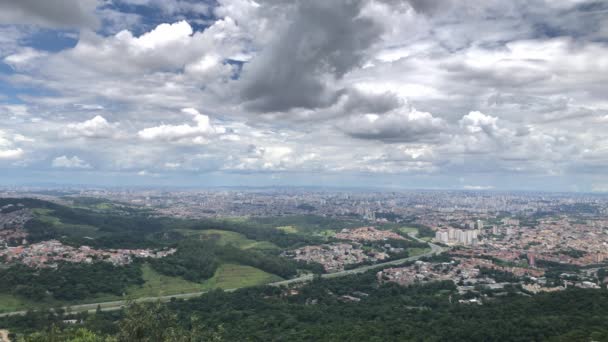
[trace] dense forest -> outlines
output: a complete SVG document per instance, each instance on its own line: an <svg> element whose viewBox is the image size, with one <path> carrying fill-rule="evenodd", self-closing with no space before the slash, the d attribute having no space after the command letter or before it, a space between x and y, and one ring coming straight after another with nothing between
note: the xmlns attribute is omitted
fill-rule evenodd
<svg viewBox="0 0 608 342"><path fill-rule="evenodd" d="M438 282L407 287L390 284L377 286L373 272L365 274L336 279L317 280L298 289L296 293L273 287L248 288L229 293L217 290L188 301L174 300L166 304L133 304L124 312L102 312L75 316L84 323L75 327L61 322L66 317L32 312L25 316L0 319L0 325L8 327L17 333L33 334L31 341L49 341L48 336L63 336L65 340L85 333L98 338L89 341L103 341L102 337L112 335L119 341L190 341L213 340L236 341L401 341L408 340L423 341L599 341L608 340L608 327L604 324L608 316L608 291L573 289L561 292L540 294L532 297L512 294L487 300L483 305L459 304L455 286L450 282Z"/></svg>
<svg viewBox="0 0 608 342"><path fill-rule="evenodd" d="M122 295L129 285L138 285L143 283L141 269L138 263L124 266L115 266L106 262L95 262L91 264L60 263L56 269L52 268L36 269L21 265L15 265L5 269L0 269L0 293L10 293L34 300L43 300L49 298L64 300L79 300L88 298L92 295L103 293Z"/></svg>

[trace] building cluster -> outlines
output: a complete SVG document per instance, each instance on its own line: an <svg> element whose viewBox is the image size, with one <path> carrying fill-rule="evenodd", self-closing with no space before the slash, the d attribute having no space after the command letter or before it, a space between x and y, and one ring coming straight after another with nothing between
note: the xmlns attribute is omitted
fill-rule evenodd
<svg viewBox="0 0 608 342"><path fill-rule="evenodd" d="M376 251L364 251L358 244L340 243L328 244L302 247L294 250L285 252L283 255L300 261L320 263L327 272L331 272L342 271L346 265L362 263L363 262L373 262L386 259L390 256L386 252Z"/></svg>
<svg viewBox="0 0 608 342"><path fill-rule="evenodd" d="M545 261L584 266L608 263L608 197L595 194L560 194L556 193L468 191L369 191L362 190L335 191L293 187L289 188L223 188L170 191L155 189L63 189L60 197L50 196L51 192L44 189L7 188L0 190L0 197L34 197L68 205L71 197L88 197L101 198L131 206L146 208L156 215L189 218L238 216L248 217L296 215L309 214L353 220L368 220L370 226L386 221L423 225L434 230L435 240L459 250L460 253L499 259L526 270L541 270ZM395 233L368 227L339 231L335 237L349 243L306 247L299 252L298 259L321 262L329 270L337 270L349 263L364 262L369 255L358 245L368 242L403 238ZM0 247L5 246L9 238L15 241L24 237L20 227L27 218L27 211L16 208L0 208L7 211L0 216ZM513 272L529 272L514 268Z"/></svg>
<svg viewBox="0 0 608 342"><path fill-rule="evenodd" d="M417 222L434 228L444 220L470 224L463 228L474 229L477 220L488 220L500 213L509 212L516 216L540 213L580 213L581 204L587 209L585 213L608 215L608 198L597 195L536 193L475 191L436 191L414 190L391 191L351 190L325 190L293 187L281 188L234 188L184 189L171 191L159 189L122 189L118 188L92 189L77 188L56 190L20 187L0 189L0 197L32 197L69 205L69 197L87 197L100 198L129 205L150 208L159 215L195 218L235 216L273 216L311 214L335 217L356 217L374 222L393 221L406 221L412 217L419 217ZM54 197L50 193L58 193L62 197Z"/></svg>
<svg viewBox="0 0 608 342"><path fill-rule="evenodd" d="M8 205L1 208L0 213L0 248L16 244L24 244L27 234L24 228L25 223L33 217L31 211L27 209L9 210L14 209L14 205Z"/></svg>
<svg viewBox="0 0 608 342"><path fill-rule="evenodd" d="M496 289L505 285L505 282L497 285L497 281L488 276L485 276L480 273L481 268L511 273L520 277L529 277L532 279L544 275L543 271L532 269L527 269L516 267L506 267L495 264L492 260L477 258L472 258L454 257L451 262L441 262L443 263L418 261L411 265L402 267L397 267L384 269L376 274L377 279L380 283L393 282L403 285L408 285L433 281L451 281L459 286L459 291L464 292L477 284L490 289Z"/></svg>
<svg viewBox="0 0 608 342"><path fill-rule="evenodd" d="M344 229L334 236L338 239L356 241L383 241L391 239L400 240L405 240L404 237L394 232L385 230L379 230L374 227L363 227L352 229Z"/></svg>
<svg viewBox="0 0 608 342"><path fill-rule="evenodd" d="M471 253L478 255L484 255L510 261L526 261L532 266L537 266L540 260L581 266L585 266L604 263L608 257L608 219L589 219L582 221L566 215L539 220L534 226L494 226L481 232L479 241L471 248Z"/></svg>
<svg viewBox="0 0 608 342"><path fill-rule="evenodd" d="M175 249L156 250L142 249L118 249L100 250L91 248L87 246L74 247L63 244L55 239L42 242L23 246L11 247L0 249L0 260L4 260L5 263L13 263L17 262L32 267L40 268L45 267L55 267L58 262L87 263L91 263L95 261L100 261L109 262L115 265L123 265L131 263L134 258L161 258L175 253Z"/></svg>
<svg viewBox="0 0 608 342"><path fill-rule="evenodd" d="M478 242L478 238L480 234L480 231L476 229L474 230L464 230L452 228L436 230L435 240L442 243L447 244L459 244L467 246L472 245L476 245Z"/></svg>
<svg viewBox="0 0 608 342"><path fill-rule="evenodd" d="M394 282L403 285L409 285L434 281L451 281L461 286L469 286L479 284L496 284L495 280L485 277L479 278L481 267L491 268L494 266L489 260L479 259L460 259L456 258L450 262L434 263L431 262L417 261L412 265L403 267L398 267L385 269L375 274L379 283Z"/></svg>

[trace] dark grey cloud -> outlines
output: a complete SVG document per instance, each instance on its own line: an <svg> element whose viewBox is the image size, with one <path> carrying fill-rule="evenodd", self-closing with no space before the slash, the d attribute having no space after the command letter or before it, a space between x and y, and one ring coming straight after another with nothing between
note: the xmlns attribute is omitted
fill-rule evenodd
<svg viewBox="0 0 608 342"><path fill-rule="evenodd" d="M23 24L36 25L55 28L96 28L99 22L94 13L97 4L96 0L10 0L0 0L0 24Z"/></svg>
<svg viewBox="0 0 608 342"><path fill-rule="evenodd" d="M250 109L266 112L285 111L295 108L305 108L310 109L327 107L337 101L341 90L334 87L333 81L342 77L348 72L362 63L367 51L380 36L382 32L381 26L369 18L361 16L364 0L343 0L335 1L313 0L303 0L296 3L287 20L286 26L270 46L266 47L263 52L244 68L241 94Z"/></svg>
<svg viewBox="0 0 608 342"><path fill-rule="evenodd" d="M403 105L402 101L394 94L389 92L377 94L367 94L355 89L350 89L347 93L347 100L343 107L343 114L360 113L385 113Z"/></svg>

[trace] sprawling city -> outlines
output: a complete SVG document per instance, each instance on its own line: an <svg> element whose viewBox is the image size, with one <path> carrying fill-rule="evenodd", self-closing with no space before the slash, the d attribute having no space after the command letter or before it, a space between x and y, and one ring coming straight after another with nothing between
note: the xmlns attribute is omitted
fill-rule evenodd
<svg viewBox="0 0 608 342"><path fill-rule="evenodd" d="M405 341L550 341L608 341L608 0L0 0L0 342Z"/></svg>
<svg viewBox="0 0 608 342"><path fill-rule="evenodd" d="M391 288L407 298L402 309L411 314L447 310L481 310L514 301L549 300L558 293L604 298L608 280L608 195L530 192L409 190L405 191L353 190L324 190L300 188L221 188L201 190L182 189L60 188L11 187L0 189L0 273L4 282L0 287L0 322L17 327L7 331L25 332L22 319L53 311L48 323L71 329L78 326L90 328L95 320L114 320L128 303L160 303L180 312L194 310L185 303L210 300L206 296L237 296L248 287L259 290L259 306L279 301L307 306L348 305L370 306ZM211 329L211 334L235 337L243 332L235 328L234 333ZM91 282L90 277L111 284L114 288ZM62 286L51 283L61 277Z"/></svg>

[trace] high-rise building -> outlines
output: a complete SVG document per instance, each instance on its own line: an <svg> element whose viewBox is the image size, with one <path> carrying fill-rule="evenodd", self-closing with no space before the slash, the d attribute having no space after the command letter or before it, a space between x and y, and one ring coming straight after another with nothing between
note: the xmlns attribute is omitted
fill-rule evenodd
<svg viewBox="0 0 608 342"><path fill-rule="evenodd" d="M457 240L456 233L456 229L452 228L449 228L448 231L448 236L449 240Z"/></svg>
<svg viewBox="0 0 608 342"><path fill-rule="evenodd" d="M449 241L449 237L448 232L444 231L437 231L435 236L435 240L442 243L448 243Z"/></svg>
<svg viewBox="0 0 608 342"><path fill-rule="evenodd" d="M529 252L528 254L527 252L528 263L530 267L536 267L535 258L535 254L531 252Z"/></svg>

